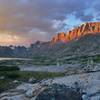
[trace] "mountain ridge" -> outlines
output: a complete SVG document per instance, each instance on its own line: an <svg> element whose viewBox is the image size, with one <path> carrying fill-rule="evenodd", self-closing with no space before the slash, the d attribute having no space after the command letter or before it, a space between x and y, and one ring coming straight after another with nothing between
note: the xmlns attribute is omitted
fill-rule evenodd
<svg viewBox="0 0 100 100"><path fill-rule="evenodd" d="M83 36L87 34L93 34L100 33L100 22L87 22L89 23L85 23L71 30L66 33L62 32L57 34L57 35L52 38L51 43L54 44L58 42L62 42L66 43L72 40L81 38Z"/></svg>

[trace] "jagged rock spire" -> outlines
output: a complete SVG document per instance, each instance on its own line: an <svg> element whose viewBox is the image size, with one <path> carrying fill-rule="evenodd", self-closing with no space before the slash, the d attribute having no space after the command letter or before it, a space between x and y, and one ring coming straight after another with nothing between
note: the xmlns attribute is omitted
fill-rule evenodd
<svg viewBox="0 0 100 100"><path fill-rule="evenodd" d="M67 43L65 42L67 42L74 39L77 39L87 34L95 34L100 33L100 22L91 22L83 24L78 27L74 29L69 31L69 32L66 33L62 32L57 34L59 35L54 36L51 41L53 43L59 42L59 41Z"/></svg>

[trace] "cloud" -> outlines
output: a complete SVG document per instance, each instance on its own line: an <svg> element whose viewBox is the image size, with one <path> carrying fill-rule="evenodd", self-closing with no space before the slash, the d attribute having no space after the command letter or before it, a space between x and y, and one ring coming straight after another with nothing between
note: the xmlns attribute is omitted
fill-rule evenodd
<svg viewBox="0 0 100 100"><path fill-rule="evenodd" d="M5 32L10 35L14 34L16 36L21 38L20 43L23 43L22 40L25 40L25 42L33 42L37 40L43 40L45 41L50 40L51 37L58 32L63 31L67 31L67 28L69 31L69 28L73 27L81 23L81 22L94 21L99 21L100 19L99 14L100 16L100 1L98 0L93 1L89 0L85 1L85 0L47 0L0 0L0 35L5 34ZM14 41L14 38L11 39ZM0 44L2 44L1 41ZM26 44L28 43L24 43Z"/></svg>

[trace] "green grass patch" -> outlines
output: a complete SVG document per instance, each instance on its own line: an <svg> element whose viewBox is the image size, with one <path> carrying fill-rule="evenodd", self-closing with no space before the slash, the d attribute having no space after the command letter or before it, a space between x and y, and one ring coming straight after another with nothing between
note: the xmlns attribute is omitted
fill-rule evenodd
<svg viewBox="0 0 100 100"><path fill-rule="evenodd" d="M20 70L18 66L14 65L0 65L0 71L13 71Z"/></svg>
<svg viewBox="0 0 100 100"><path fill-rule="evenodd" d="M3 76L8 79L12 79L25 80L27 81L29 78L33 77L38 80L41 80L45 78L51 78L55 77L64 76L64 73L59 73L61 72L56 73L52 72L35 72L21 71L2 71L4 72L0 72L0 76Z"/></svg>

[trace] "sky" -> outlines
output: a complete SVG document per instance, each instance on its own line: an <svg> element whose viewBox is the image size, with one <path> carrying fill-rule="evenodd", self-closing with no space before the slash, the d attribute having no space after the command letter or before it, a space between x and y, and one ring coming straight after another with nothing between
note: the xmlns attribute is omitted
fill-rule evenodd
<svg viewBox="0 0 100 100"><path fill-rule="evenodd" d="M100 0L0 0L0 45L23 45L27 46L39 40L40 41L49 41L52 37L53 36L59 32L63 32L62 31L66 32L71 29L83 23L91 21L100 21Z"/></svg>

